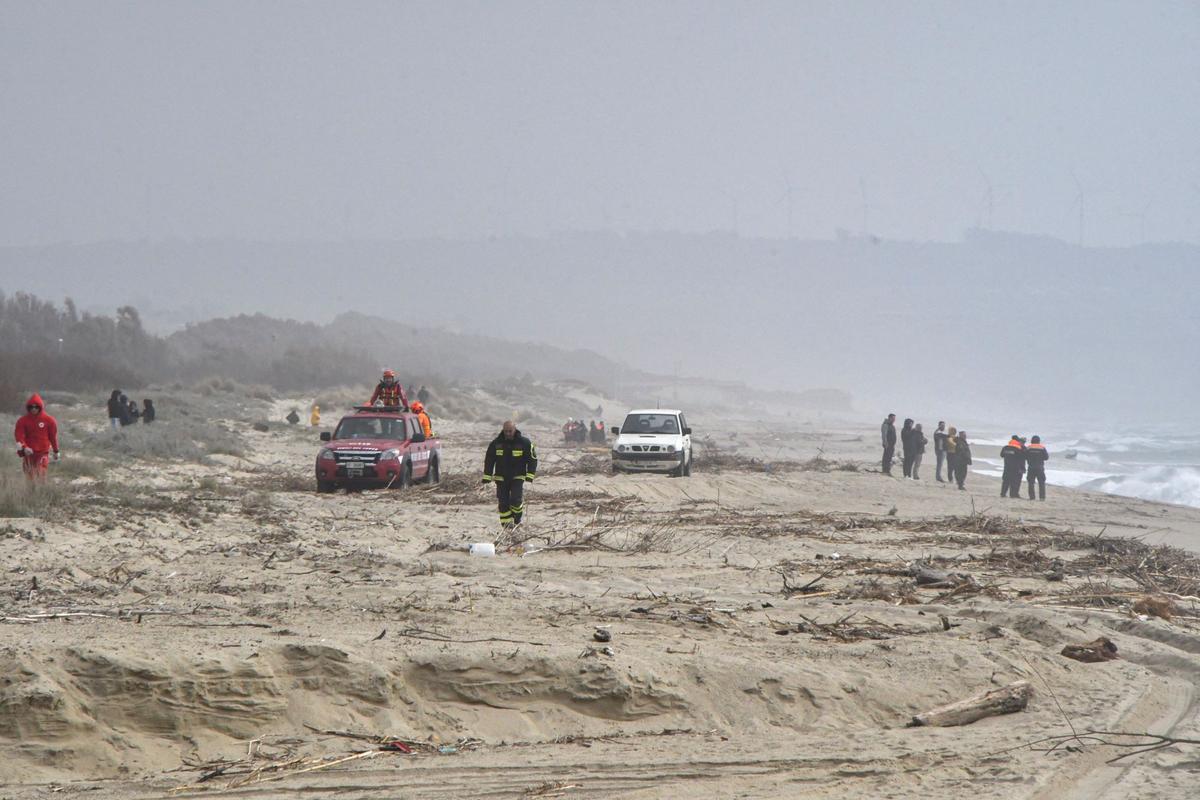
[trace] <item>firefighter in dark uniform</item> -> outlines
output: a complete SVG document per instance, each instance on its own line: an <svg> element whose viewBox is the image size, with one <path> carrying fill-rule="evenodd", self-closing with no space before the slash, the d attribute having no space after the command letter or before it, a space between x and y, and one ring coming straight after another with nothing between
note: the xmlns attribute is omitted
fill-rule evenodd
<svg viewBox="0 0 1200 800"><path fill-rule="evenodd" d="M1023 442L1017 434L1013 434L1008 444L1003 447L1000 454L1004 462L1001 497L1019 498L1021 494L1021 488L1022 478L1025 471L1025 450Z"/></svg>
<svg viewBox="0 0 1200 800"><path fill-rule="evenodd" d="M503 527L510 528L520 524L524 509L523 489L525 484L534 480L538 463L536 449L531 440L523 436L512 421L505 421L501 432L488 446L485 456L483 482L495 482L500 520Z"/></svg>
<svg viewBox="0 0 1200 800"><path fill-rule="evenodd" d="M1049 453L1041 442L1040 437L1035 435L1031 438L1030 443L1027 447L1025 453L1027 468L1028 496L1030 500L1035 500L1035 482L1040 494L1040 500L1044 501L1046 497L1046 483L1045 464L1049 457Z"/></svg>

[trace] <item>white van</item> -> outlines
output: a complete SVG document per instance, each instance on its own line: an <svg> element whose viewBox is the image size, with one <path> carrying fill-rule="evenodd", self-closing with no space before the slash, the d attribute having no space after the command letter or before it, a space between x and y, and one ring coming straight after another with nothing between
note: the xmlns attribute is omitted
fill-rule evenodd
<svg viewBox="0 0 1200 800"><path fill-rule="evenodd" d="M690 475L692 462L691 431L682 412L674 409L637 409L629 412L621 426L612 430L616 437L611 450L613 472L646 472L665 473L677 477Z"/></svg>

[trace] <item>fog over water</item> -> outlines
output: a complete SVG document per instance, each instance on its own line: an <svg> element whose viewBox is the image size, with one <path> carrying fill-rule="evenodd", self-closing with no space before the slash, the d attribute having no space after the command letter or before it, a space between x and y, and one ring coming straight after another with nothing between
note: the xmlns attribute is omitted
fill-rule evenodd
<svg viewBox="0 0 1200 800"><path fill-rule="evenodd" d="M102 311L132 301L161 332L214 315L258 312L322 321L353 309L428 326L591 349L644 370L738 380L767 388L838 387L851 392L860 413L943 414L1093 430L1186 422L1200 381L1185 357L1200 345L1193 302L1200 276L1200 7L1192 3L778 3L97 3L0 3L0 290L27 290Z"/></svg>

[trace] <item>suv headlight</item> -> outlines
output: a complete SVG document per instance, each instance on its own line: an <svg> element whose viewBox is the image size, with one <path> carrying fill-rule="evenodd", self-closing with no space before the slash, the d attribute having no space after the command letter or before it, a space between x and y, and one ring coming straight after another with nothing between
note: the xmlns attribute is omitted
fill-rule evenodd
<svg viewBox="0 0 1200 800"><path fill-rule="evenodd" d="M328 461L335 461L336 457L333 450L329 449L321 449L319 456L319 460Z"/></svg>
<svg viewBox="0 0 1200 800"><path fill-rule="evenodd" d="M673 445L668 445L667 450L667 452L672 453L674 453L676 449L674 445L672 444Z"/></svg>
<svg viewBox="0 0 1200 800"><path fill-rule="evenodd" d="M620 445L615 449L620 452L626 452L627 448L625 445Z"/></svg>
<svg viewBox="0 0 1200 800"><path fill-rule="evenodd" d="M400 450L395 448L384 451L381 455L380 460L387 461L395 460L400 458Z"/></svg>

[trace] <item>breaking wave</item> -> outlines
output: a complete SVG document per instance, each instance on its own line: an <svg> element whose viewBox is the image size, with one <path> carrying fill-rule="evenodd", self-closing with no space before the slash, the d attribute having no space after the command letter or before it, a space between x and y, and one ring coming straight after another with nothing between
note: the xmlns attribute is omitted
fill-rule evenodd
<svg viewBox="0 0 1200 800"><path fill-rule="evenodd" d="M1200 507L1200 469L1193 467L1171 466L1155 466L1125 475L1116 475L1093 479L1081 485L1083 489L1117 495L1135 497L1151 501Z"/></svg>

